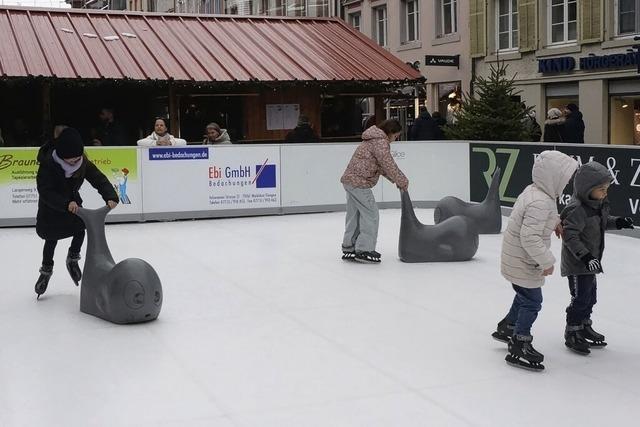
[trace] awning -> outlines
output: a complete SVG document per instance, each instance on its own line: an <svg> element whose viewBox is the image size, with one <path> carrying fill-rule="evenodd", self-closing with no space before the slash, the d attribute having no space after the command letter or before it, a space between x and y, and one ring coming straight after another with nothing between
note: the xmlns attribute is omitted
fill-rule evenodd
<svg viewBox="0 0 640 427"><path fill-rule="evenodd" d="M227 15L192 15L89 11L74 9L48 9L0 7L0 78L38 76L65 79L102 79L167 80L199 82L264 81L401 81L423 79L418 72L339 19L325 18L245 17Z"/></svg>

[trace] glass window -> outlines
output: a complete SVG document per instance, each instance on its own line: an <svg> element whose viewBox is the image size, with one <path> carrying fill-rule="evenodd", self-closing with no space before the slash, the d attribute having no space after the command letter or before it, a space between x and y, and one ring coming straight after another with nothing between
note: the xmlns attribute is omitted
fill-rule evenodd
<svg viewBox="0 0 640 427"><path fill-rule="evenodd" d="M386 6L384 6L373 9L374 21L374 34L376 42L381 46L387 46L387 11Z"/></svg>
<svg viewBox="0 0 640 427"><path fill-rule="evenodd" d="M457 0L441 0L441 12L440 16L441 22L441 35L453 34L457 32Z"/></svg>
<svg viewBox="0 0 640 427"><path fill-rule="evenodd" d="M549 38L552 44L573 42L577 39L577 0L551 0L549 7L549 19L550 23L549 27L550 31Z"/></svg>
<svg viewBox="0 0 640 427"><path fill-rule="evenodd" d="M640 32L640 0L617 0L617 31L618 35L625 35L636 34Z"/></svg>
<svg viewBox="0 0 640 427"><path fill-rule="evenodd" d="M497 44L499 50L503 50L514 49L518 47L518 9L517 0L497 0L497 33L498 39Z"/></svg>
<svg viewBox="0 0 640 427"><path fill-rule="evenodd" d="M415 41L419 39L419 2L416 0L403 0L403 7L405 18L404 22L403 35L403 42Z"/></svg>
<svg viewBox="0 0 640 427"><path fill-rule="evenodd" d="M329 0L306 0L307 6L306 16L315 17L325 17L329 16Z"/></svg>
<svg viewBox="0 0 640 427"><path fill-rule="evenodd" d="M359 13L349 14L349 22L356 30L360 31L361 14Z"/></svg>
<svg viewBox="0 0 640 427"><path fill-rule="evenodd" d="M610 112L611 116L610 131L610 143L617 145L640 145L640 93L633 95L618 95L610 97Z"/></svg>

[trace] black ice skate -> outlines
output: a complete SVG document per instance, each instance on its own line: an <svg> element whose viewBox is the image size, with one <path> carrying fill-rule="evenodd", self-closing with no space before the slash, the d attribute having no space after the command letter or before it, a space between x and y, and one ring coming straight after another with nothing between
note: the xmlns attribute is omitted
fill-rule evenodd
<svg viewBox="0 0 640 427"><path fill-rule="evenodd" d="M533 348L532 343L532 336L527 336L518 335L511 338L508 347L509 354L505 358L506 362L510 365L517 367L534 371L541 371L545 369L541 362L544 360L544 356Z"/></svg>
<svg viewBox="0 0 640 427"><path fill-rule="evenodd" d="M582 355L586 355L590 354L589 343L585 339L583 334L584 332L584 327L581 325L567 325L565 331L565 345L571 350L577 353Z"/></svg>
<svg viewBox="0 0 640 427"><path fill-rule="evenodd" d="M498 323L496 331L492 333L492 337L496 340L508 344L511 337L512 337L514 329L514 325L509 323L505 317Z"/></svg>
<svg viewBox="0 0 640 427"><path fill-rule="evenodd" d="M351 261L355 260L356 254L356 253L352 246L351 248L345 248L343 245L342 250L343 254L342 256L342 260Z"/></svg>
<svg viewBox="0 0 640 427"><path fill-rule="evenodd" d="M375 251L367 251L365 252L357 252L355 255L355 260L362 263L376 264L381 262L381 254Z"/></svg>
<svg viewBox="0 0 640 427"><path fill-rule="evenodd" d="M42 265L39 271L40 275L35 285L35 291L37 295L37 299L46 292L51 275L53 270L53 266L48 266Z"/></svg>
<svg viewBox="0 0 640 427"><path fill-rule="evenodd" d="M82 278L82 272L79 266L78 262L81 258L79 253L72 253L70 252L67 257L66 262L66 266L70 276L74 282L76 286L79 286L79 283Z"/></svg>
<svg viewBox="0 0 640 427"><path fill-rule="evenodd" d="M604 348L607 344L605 341L605 336L595 331L592 327L592 323L591 319L588 319L583 322L583 337L587 342L591 348Z"/></svg>

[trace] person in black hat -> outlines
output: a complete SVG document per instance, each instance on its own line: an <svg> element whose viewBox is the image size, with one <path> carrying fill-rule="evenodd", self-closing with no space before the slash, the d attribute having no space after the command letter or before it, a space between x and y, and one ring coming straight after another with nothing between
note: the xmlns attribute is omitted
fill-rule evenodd
<svg viewBox="0 0 640 427"><path fill-rule="evenodd" d="M96 189L111 209L115 208L119 200L114 188L103 173L84 155L84 144L78 131L72 128L59 126L54 131L55 139L40 148L37 159L39 163L37 175L37 188L39 196L36 223L36 233L45 241L40 275L34 288L38 298L46 291L53 269L55 250L58 240L73 237L66 260L67 270L77 287L82 277L82 272L78 264L81 249L85 235L85 227L83 221L75 214L82 205L79 190L85 179Z"/></svg>

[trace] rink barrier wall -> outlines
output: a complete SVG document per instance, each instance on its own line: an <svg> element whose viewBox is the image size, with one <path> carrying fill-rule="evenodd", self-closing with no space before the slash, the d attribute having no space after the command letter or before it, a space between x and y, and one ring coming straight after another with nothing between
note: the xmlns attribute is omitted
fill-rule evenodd
<svg viewBox="0 0 640 427"><path fill-rule="evenodd" d="M470 172L469 181L471 200L478 202L484 199L487 189L488 178L499 166L503 174L500 187L501 204L508 207L513 205L517 197L531 182L531 171L535 156L545 150L554 149L565 153L576 159L581 165L591 161L596 161L608 168L612 178L612 184L608 196L612 215L634 218L635 224L640 224L640 147L582 144L542 144L520 143L487 143L478 141L469 143ZM559 211L570 201L573 188L571 181L558 201Z"/></svg>
<svg viewBox="0 0 640 427"><path fill-rule="evenodd" d="M316 144L241 145L137 148L133 147L87 147L87 154L107 176L120 194L124 193L127 203L122 203L108 218L108 222L151 221L342 211L345 207L345 192L339 180L358 143L321 143ZM546 149L559 149L585 162L592 157L606 165L617 179L611 192L612 212L617 215L632 216L640 223L638 215L640 208L640 147L622 147L612 146L464 141L430 141L426 142L400 142L392 144L392 156L410 180L409 191L416 207L431 208L443 197L451 195L465 200L480 201L485 197L492 172L499 166L504 171L500 191L503 206L508 208L519 193L531 180L530 173L534 155ZM0 148L0 227L34 226L37 209L37 194L35 181L37 148ZM373 189L380 208L399 208L400 194L396 187L384 178ZM104 203L96 192L86 182L80 191L86 207L98 207Z"/></svg>

